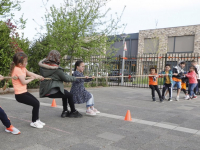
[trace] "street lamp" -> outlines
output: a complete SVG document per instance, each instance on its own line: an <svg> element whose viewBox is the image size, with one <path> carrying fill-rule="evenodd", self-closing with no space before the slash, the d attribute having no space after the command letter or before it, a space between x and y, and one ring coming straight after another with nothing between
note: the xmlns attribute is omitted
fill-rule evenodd
<svg viewBox="0 0 200 150"><path fill-rule="evenodd" d="M124 47L125 43L125 39L127 36L128 35L124 33L120 35L123 39L123 55L122 68L122 75L121 80L121 84L122 86L124 82L123 78L124 80L123 75L124 77L124 69L125 59L124 61L125 53Z"/></svg>

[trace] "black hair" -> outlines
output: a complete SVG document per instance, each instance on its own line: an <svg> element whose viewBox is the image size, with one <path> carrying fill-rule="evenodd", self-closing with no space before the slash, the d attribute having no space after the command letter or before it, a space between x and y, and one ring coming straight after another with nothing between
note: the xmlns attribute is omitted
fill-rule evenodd
<svg viewBox="0 0 200 150"><path fill-rule="evenodd" d="M83 64L83 61L76 61L74 71L76 71L78 65L79 67L82 62Z"/></svg>
<svg viewBox="0 0 200 150"><path fill-rule="evenodd" d="M157 73L157 69L154 67L152 67L149 69L150 73L153 68L155 71L155 73Z"/></svg>
<svg viewBox="0 0 200 150"><path fill-rule="evenodd" d="M183 61L179 63L181 64L179 65L185 64L187 64Z"/></svg>
<svg viewBox="0 0 200 150"><path fill-rule="evenodd" d="M170 64L166 64L165 67L169 66L170 67L172 66Z"/></svg>

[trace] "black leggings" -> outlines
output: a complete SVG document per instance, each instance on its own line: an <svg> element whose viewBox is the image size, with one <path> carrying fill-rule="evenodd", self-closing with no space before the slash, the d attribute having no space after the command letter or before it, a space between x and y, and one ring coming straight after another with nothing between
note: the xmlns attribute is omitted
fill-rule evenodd
<svg viewBox="0 0 200 150"><path fill-rule="evenodd" d="M67 111L67 102L68 102L71 110L71 112L75 112L76 110L75 111L75 106L73 100L73 95L66 90L64 90L64 93L66 94L64 94L60 91L54 94L49 95L48 97L51 98L62 98L63 106L63 110L66 111ZM68 98L68 101L67 100Z"/></svg>
<svg viewBox="0 0 200 150"><path fill-rule="evenodd" d="M159 89L157 85L149 85L150 89L151 87L152 94L152 98L155 98L155 89L158 94L159 96L159 98L161 98L161 94Z"/></svg>
<svg viewBox="0 0 200 150"><path fill-rule="evenodd" d="M185 96L187 93L186 89L180 89L184 92Z"/></svg>
<svg viewBox="0 0 200 150"><path fill-rule="evenodd" d="M170 82L170 84L166 84L166 82L163 86L162 95L163 98L165 95L166 90L168 89L169 94L169 98L172 98L172 87L171 89L172 86Z"/></svg>
<svg viewBox="0 0 200 150"><path fill-rule="evenodd" d="M33 106L32 115L32 122L37 122L35 121L39 119L39 114L40 102L32 95L30 93L26 92L27 93L17 94L15 96L16 100L20 103L22 103L28 105Z"/></svg>

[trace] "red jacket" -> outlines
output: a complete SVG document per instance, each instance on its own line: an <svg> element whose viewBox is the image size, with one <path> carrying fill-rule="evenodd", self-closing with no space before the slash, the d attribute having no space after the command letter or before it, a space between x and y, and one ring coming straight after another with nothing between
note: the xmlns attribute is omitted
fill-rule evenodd
<svg viewBox="0 0 200 150"><path fill-rule="evenodd" d="M197 83L198 83L197 80L197 76L195 72L196 71L193 71L186 74L187 78L188 76L189 82L190 84Z"/></svg>

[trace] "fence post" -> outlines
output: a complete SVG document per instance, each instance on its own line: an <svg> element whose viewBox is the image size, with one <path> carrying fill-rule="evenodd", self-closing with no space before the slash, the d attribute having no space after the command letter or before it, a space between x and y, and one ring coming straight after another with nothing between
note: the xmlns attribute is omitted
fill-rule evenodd
<svg viewBox="0 0 200 150"><path fill-rule="evenodd" d="M108 86L108 70L106 68L106 86Z"/></svg>
<svg viewBox="0 0 200 150"><path fill-rule="evenodd" d="M96 78L96 86L98 86L98 78ZM96 77L98 77L98 67L96 72L96 74L97 72Z"/></svg>
<svg viewBox="0 0 200 150"><path fill-rule="evenodd" d="M118 72L118 76L121 76L120 75L120 69L121 67L120 68L121 55L119 55L118 70L119 70ZM120 80L119 79L121 78L118 77L118 85L119 87Z"/></svg>
<svg viewBox="0 0 200 150"><path fill-rule="evenodd" d="M167 63L167 52L165 55L165 62L164 67Z"/></svg>

